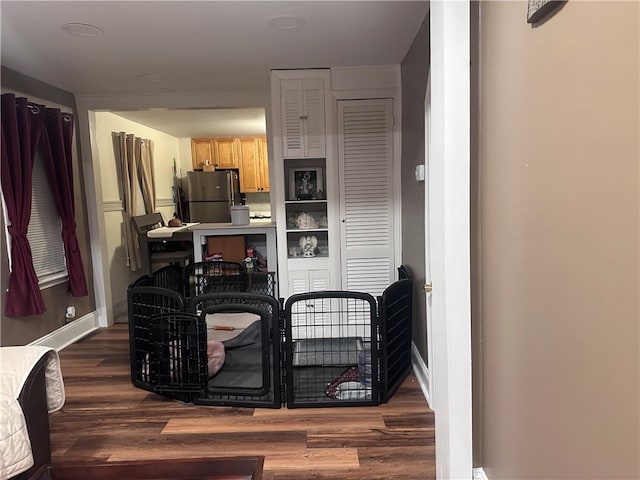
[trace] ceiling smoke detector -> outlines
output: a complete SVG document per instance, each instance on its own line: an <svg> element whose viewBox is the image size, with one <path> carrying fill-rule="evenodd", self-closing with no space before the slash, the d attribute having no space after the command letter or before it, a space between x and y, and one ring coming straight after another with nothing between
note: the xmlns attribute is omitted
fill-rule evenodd
<svg viewBox="0 0 640 480"><path fill-rule="evenodd" d="M104 31L102 29L94 25L79 23L66 23L61 27L68 33L77 36L88 37L103 35Z"/></svg>
<svg viewBox="0 0 640 480"><path fill-rule="evenodd" d="M300 17L296 16L283 15L279 16L273 17L267 20L267 24L276 29L283 30L292 30L298 28L302 26L306 23L304 19Z"/></svg>
<svg viewBox="0 0 640 480"><path fill-rule="evenodd" d="M139 78L144 81L154 83L159 83L162 79L161 75L157 73L147 73L139 75Z"/></svg>

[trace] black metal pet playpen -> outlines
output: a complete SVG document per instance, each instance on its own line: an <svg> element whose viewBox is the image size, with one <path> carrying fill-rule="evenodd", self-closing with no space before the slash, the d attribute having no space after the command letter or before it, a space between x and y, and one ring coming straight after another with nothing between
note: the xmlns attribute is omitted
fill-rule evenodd
<svg viewBox="0 0 640 480"><path fill-rule="evenodd" d="M278 408L285 404L290 408L326 406L375 405L388 400L411 370L411 334L412 282L405 266L399 268L399 278L377 298L365 293L342 291L326 291L292 295L285 300L276 298L274 275L269 272L247 272L242 265L228 262L200 262L183 267L172 265L135 281L128 289L131 377L135 386L175 399L196 404Z"/></svg>

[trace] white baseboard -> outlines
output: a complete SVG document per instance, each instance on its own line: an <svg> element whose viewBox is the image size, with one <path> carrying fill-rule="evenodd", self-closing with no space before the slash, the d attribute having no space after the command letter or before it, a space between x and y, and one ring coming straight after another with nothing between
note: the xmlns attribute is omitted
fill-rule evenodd
<svg viewBox="0 0 640 480"><path fill-rule="evenodd" d="M29 345L34 345L51 347L57 351L61 350L99 328L95 312L92 312L71 322L44 336L30 343Z"/></svg>
<svg viewBox="0 0 640 480"><path fill-rule="evenodd" d="M478 468L473 468L473 480L488 480L488 478L484 471L482 467L476 467Z"/></svg>
<svg viewBox="0 0 640 480"><path fill-rule="evenodd" d="M429 371L417 348L412 341L412 356L413 370L425 398L431 409L433 409L431 398L430 383L430 376Z"/></svg>

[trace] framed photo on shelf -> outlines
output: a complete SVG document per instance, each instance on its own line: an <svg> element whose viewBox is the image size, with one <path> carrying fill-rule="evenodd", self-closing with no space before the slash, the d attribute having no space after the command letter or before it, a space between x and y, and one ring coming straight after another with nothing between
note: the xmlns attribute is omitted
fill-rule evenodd
<svg viewBox="0 0 640 480"><path fill-rule="evenodd" d="M289 168L289 198L292 200L312 200L325 199L325 195L323 183L323 168Z"/></svg>

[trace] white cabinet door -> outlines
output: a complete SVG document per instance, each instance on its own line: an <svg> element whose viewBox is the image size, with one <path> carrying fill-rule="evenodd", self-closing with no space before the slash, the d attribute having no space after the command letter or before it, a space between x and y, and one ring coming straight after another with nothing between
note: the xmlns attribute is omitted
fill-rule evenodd
<svg viewBox="0 0 640 480"><path fill-rule="evenodd" d="M291 319L292 337L294 341L302 338L322 338L331 336L333 326L329 316L328 299L316 299L303 302L297 302L292 306ZM288 272L289 280L289 295L319 291L329 290L330 279L329 270L300 270Z"/></svg>
<svg viewBox="0 0 640 480"><path fill-rule="evenodd" d="M311 157L325 157L325 136L324 83L322 79L304 79L288 80L281 80L282 128L283 150L283 157L296 157L300 158Z"/></svg>
<svg viewBox="0 0 640 480"><path fill-rule="evenodd" d="M365 292L375 296L379 295L395 280L394 249L394 232L395 224L393 202L393 99L376 99L372 100L351 100L338 102L338 121L340 185L341 255L342 289Z"/></svg>
<svg viewBox="0 0 640 480"><path fill-rule="evenodd" d="M292 271L288 271L289 287L289 295L317 291L330 290L330 275L328 270L306 270Z"/></svg>

